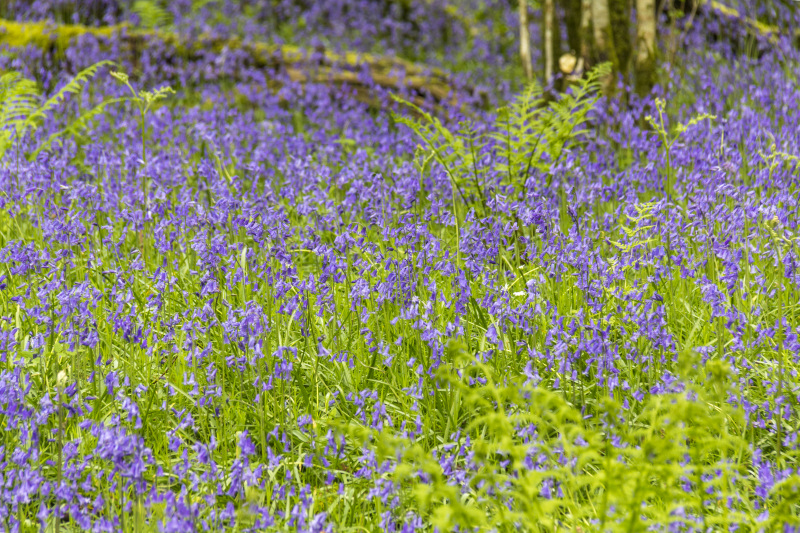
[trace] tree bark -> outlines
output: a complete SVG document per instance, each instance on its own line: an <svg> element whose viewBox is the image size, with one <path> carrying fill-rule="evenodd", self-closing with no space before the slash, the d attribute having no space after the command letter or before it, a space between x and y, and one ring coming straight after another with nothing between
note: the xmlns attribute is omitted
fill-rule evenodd
<svg viewBox="0 0 800 533"><path fill-rule="evenodd" d="M637 93L642 96L648 94L655 84L656 75L656 31L655 0L636 0L637 24L637 30L635 70L635 83Z"/></svg>
<svg viewBox="0 0 800 533"><path fill-rule="evenodd" d="M581 28L582 12L582 0L560 0L560 5L562 5L565 13L565 20L567 32L567 42L569 50L572 54L577 56L581 54L582 40Z"/></svg>
<svg viewBox="0 0 800 533"><path fill-rule="evenodd" d="M592 0L592 8L591 15L593 28L595 60L599 63L610 61L616 65L616 59L611 30L611 21L609 7L609 0Z"/></svg>
<svg viewBox="0 0 800 533"><path fill-rule="evenodd" d="M554 70L557 74L558 68L558 60L562 52L562 39L561 30L562 26L561 13L558 0L551 0L553 5L553 26L552 39L554 55Z"/></svg>
<svg viewBox="0 0 800 533"><path fill-rule="evenodd" d="M589 67L593 62L594 57L593 46L592 9L592 4L593 0L581 0L581 19L580 23L581 39L581 48L577 51L584 62L585 67Z"/></svg>
<svg viewBox="0 0 800 533"><path fill-rule="evenodd" d="M542 0L542 29L544 76L544 83L547 84L553 77L555 61L555 49L554 51L555 40L554 36L558 29L554 24L555 16L554 0Z"/></svg>
<svg viewBox="0 0 800 533"><path fill-rule="evenodd" d="M616 61L614 66L614 70L622 75L623 79L627 84L629 75L629 69L632 51L630 24L631 13L629 0L608 0L609 4L610 26Z"/></svg>
<svg viewBox="0 0 800 533"><path fill-rule="evenodd" d="M533 74L530 47L530 38L528 26L527 5L527 0L519 0L519 12L520 34L520 57L527 81L529 82L533 80Z"/></svg>

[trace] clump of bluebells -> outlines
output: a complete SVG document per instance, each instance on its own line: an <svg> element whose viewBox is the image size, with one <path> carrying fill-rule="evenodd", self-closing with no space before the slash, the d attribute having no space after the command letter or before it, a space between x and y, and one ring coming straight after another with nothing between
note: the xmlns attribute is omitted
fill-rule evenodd
<svg viewBox="0 0 800 533"><path fill-rule="evenodd" d="M537 114L525 95L497 113L449 108L426 126L388 97L377 112L349 88L296 83L276 72L258 71L234 53L159 63L157 46L116 68L132 74L127 88L111 78L67 99L28 136L14 140L0 168L0 520L9 531L627 531L791 531L800 526L798 193L797 80L787 75L800 61L792 42L762 43L758 60L738 54L733 40L704 41L720 22L701 20L687 30L681 69L665 68L663 85L648 100L601 98L580 109L583 127L530 130L512 120ZM84 66L116 57L113 44L90 36L74 41L59 60L32 46L0 55L0 69L22 71L54 92ZM352 21L344 2L328 1L313 10L327 40ZM47 150L35 150L90 105L113 100L75 136L61 136ZM168 84L177 92L142 112L129 97ZM172 13L176 26L202 27L209 13L192 9ZM421 28L447 26L451 13L433 1ZM391 9L376 49L413 45L390 32ZM43 2L20 18L44 16L63 4ZM111 22L118 8L100 3L98 9ZM435 43L444 56L457 44Z"/></svg>

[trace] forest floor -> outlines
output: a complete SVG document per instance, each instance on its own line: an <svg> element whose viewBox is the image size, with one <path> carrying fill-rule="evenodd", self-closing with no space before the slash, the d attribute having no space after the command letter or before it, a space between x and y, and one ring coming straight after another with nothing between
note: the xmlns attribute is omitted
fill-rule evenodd
<svg viewBox="0 0 800 533"><path fill-rule="evenodd" d="M67 13L64 1L11 2L0 10L0 121L0 522L11 531L755 531L793 531L800 526L800 287L799 256L800 54L790 30L795 11L780 4L751 16L708 16L662 21L659 84L644 98L608 82L602 65L556 97L536 84L524 85L517 57L516 8L503 1L466 1L459 11L446 2L289 1L242 6L232 0L176 3L136 2L132 12L95 0ZM534 9L531 41L539 43Z"/></svg>

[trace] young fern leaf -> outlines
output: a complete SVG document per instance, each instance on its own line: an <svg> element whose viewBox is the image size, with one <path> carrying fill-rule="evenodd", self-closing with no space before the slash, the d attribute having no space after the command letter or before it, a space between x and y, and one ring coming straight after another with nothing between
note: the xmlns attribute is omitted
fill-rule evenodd
<svg viewBox="0 0 800 533"><path fill-rule="evenodd" d="M7 73L0 77L0 159L4 157L13 142L19 143L28 132L35 130L58 105L63 102L67 95L79 93L102 67L115 64L111 61L103 60L81 71L55 94L39 106L39 92L35 82L24 78L17 72ZM39 154L50 147L54 141L66 135L79 136L98 115L109 105L127 100L125 97L105 101L76 119L63 129L51 135L27 157L31 161Z"/></svg>
<svg viewBox="0 0 800 533"><path fill-rule="evenodd" d="M86 130L91 122L105 111L105 108L111 105L128 101L126 96L121 98L110 99L102 102L77 118L66 127L52 134L46 139L32 152L27 157L29 161L33 161L42 152L48 150L55 141L66 136L71 136L77 138L81 138L84 130Z"/></svg>
<svg viewBox="0 0 800 533"><path fill-rule="evenodd" d="M88 67L80 72L54 95L50 97L47 101L28 115L23 125L23 134L29 129L35 129L40 121L43 121L50 112L65 99L68 94L75 94L80 92L97 73L102 67L115 65L115 63L109 60L103 60Z"/></svg>
<svg viewBox="0 0 800 533"><path fill-rule="evenodd" d="M158 27L167 25L171 23L171 18L170 13L161 6L158 2L150 0L138 0L133 3L132 11L139 16L141 26L151 30Z"/></svg>
<svg viewBox="0 0 800 533"><path fill-rule="evenodd" d="M544 100L542 87L535 83L531 83L521 95L517 97L511 106L500 108L497 112L497 117L495 131L488 136L495 140L501 148L500 153L501 160L498 164L498 170L507 175L508 180L511 184L521 175L527 175L532 165L537 165L539 160L546 145L541 143L545 129L549 126L549 122L539 119L544 109L543 104Z"/></svg>
<svg viewBox="0 0 800 533"><path fill-rule="evenodd" d="M469 203L469 195L475 192L486 210L486 196L482 187L483 177L488 169L480 163L480 155L486 144L485 136L478 133L474 126L466 121L459 122L456 129L452 130L446 126L437 118L412 103L393 95L394 100L409 107L417 113L423 120L417 120L410 117L393 113L394 120L409 127L425 143L426 159L431 159L442 165L455 190L465 204Z"/></svg>
<svg viewBox="0 0 800 533"><path fill-rule="evenodd" d="M486 195L483 190L484 178L490 168L480 162L488 142L493 141L499 159L494 168L507 177L508 185L523 186L533 168L545 172L557 162L570 142L587 130L581 128L599 97L602 79L610 72L610 64L602 64L591 71L570 94L564 95L554 102L547 104L541 86L532 83L510 106L498 109L491 133L481 134L469 122L460 122L456 128L449 127L414 104L396 96L395 100L411 108L421 119L393 114L394 120L409 127L426 145L427 157L441 164L463 201L468 204L468 193L476 193L486 208Z"/></svg>
<svg viewBox="0 0 800 533"><path fill-rule="evenodd" d="M501 157L500 170L507 175L510 183L514 184L521 179L523 185L531 170L535 168L544 172L557 162L570 141L587 132L580 127L587 121L588 114L598 100L601 87L600 81L610 70L609 64L602 64L588 73L571 92L563 95L555 101L546 104L542 88L536 83L531 84L509 107L500 109L494 131L490 135L502 148L500 152Z"/></svg>
<svg viewBox="0 0 800 533"><path fill-rule="evenodd" d="M4 156L14 140L22 136L26 119L37 108L39 94L36 84L31 80L24 78L17 72L10 72L0 76L0 160Z"/></svg>
<svg viewBox="0 0 800 533"><path fill-rule="evenodd" d="M110 61L101 61L83 70L60 90L43 104L38 106L39 91L34 82L23 77L17 72L8 73L0 77L0 158L4 156L13 141L19 141L30 130L34 130L58 104L62 102L67 94L79 92L98 70L104 66L114 64ZM69 132L74 133L85 127L90 119L100 113L98 112L80 118L61 132L52 135L44 145L36 150L35 155L51 144L53 140Z"/></svg>

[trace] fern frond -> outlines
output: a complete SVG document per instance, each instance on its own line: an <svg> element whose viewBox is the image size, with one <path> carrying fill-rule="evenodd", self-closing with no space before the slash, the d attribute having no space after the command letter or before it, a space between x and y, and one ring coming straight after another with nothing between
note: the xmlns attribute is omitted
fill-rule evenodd
<svg viewBox="0 0 800 533"><path fill-rule="evenodd" d="M94 64L80 72L54 95L39 106L39 92L35 83L16 72L7 73L0 76L0 159L4 156L14 141L18 142L30 130L34 130L68 95L80 92L102 67L114 65L112 61L105 60ZM126 99L117 99L104 102L79 117L65 128L53 134L30 155L34 157L50 146L57 139L67 134L78 135L88 126L89 122L99 115L108 105Z"/></svg>
<svg viewBox="0 0 800 533"><path fill-rule="evenodd" d="M133 4L132 11L139 16L141 25L147 29L153 29L157 27L166 25L171 22L171 17L169 12L156 2L151 0L138 0Z"/></svg>
<svg viewBox="0 0 800 533"><path fill-rule="evenodd" d="M511 106L498 110L494 131L488 135L501 146L501 160L498 164L498 170L507 175L509 182L514 182L519 175L527 176L532 166L538 166L538 162L546 146L542 143L544 131L550 124L545 116L543 120L544 104L545 100L543 90L537 83L532 83L514 101Z"/></svg>
<svg viewBox="0 0 800 533"><path fill-rule="evenodd" d="M19 138L24 130L24 124L27 118L38 106L39 92L35 82L25 78L17 72L9 72L0 76L0 158L2 158L14 140Z"/></svg>
<svg viewBox="0 0 800 533"><path fill-rule="evenodd" d="M47 101L29 115L22 126L26 129L35 129L38 122L42 120L70 94L79 93L97 73L103 67L116 65L113 61L107 60L102 60L88 67L80 72L54 95L50 97Z"/></svg>
<svg viewBox="0 0 800 533"><path fill-rule="evenodd" d="M485 206L484 182L489 168L481 163L488 142L493 140L497 159L493 169L506 176L510 185L524 184L533 168L546 171L561 158L567 144L586 131L580 127L588 120L589 113L599 97L602 79L610 72L610 65L604 64L592 70L570 94L563 95L554 102L547 102L543 88L535 83L529 85L509 106L498 109L493 126L487 134L479 133L470 123L460 123L457 128L449 127L414 104L395 96L395 100L413 109L419 118L415 119L407 116L393 115L396 122L406 125L425 143L428 153L427 161L434 160L444 168L452 184L464 201L468 200L463 191L476 192Z"/></svg>
<svg viewBox="0 0 800 533"><path fill-rule="evenodd" d="M59 131L52 134L44 141L31 153L27 157L30 161L35 160L38 155L43 151L47 150L57 140L65 136L70 135L74 137L80 137L84 131L94 119L104 112L109 105L126 102L130 99L126 97L111 99L102 102L77 118L66 127Z"/></svg>
<svg viewBox="0 0 800 533"><path fill-rule="evenodd" d="M394 100L411 108L422 117L422 121L415 120L409 117L393 113L394 120L409 127L424 141L433 156L445 169L453 184L457 188L463 199L465 199L460 187L460 177L454 168L458 165L457 156L463 152L463 143L461 139L456 137L448 128L444 126L438 118L434 117L416 105L396 95L391 95Z"/></svg>
<svg viewBox="0 0 800 533"><path fill-rule="evenodd" d="M1 119L0 126L4 127L8 126L10 121L23 118L35 108L38 102L38 91L34 82L30 80L23 78L17 72L3 75L0 79L0 115Z"/></svg>

